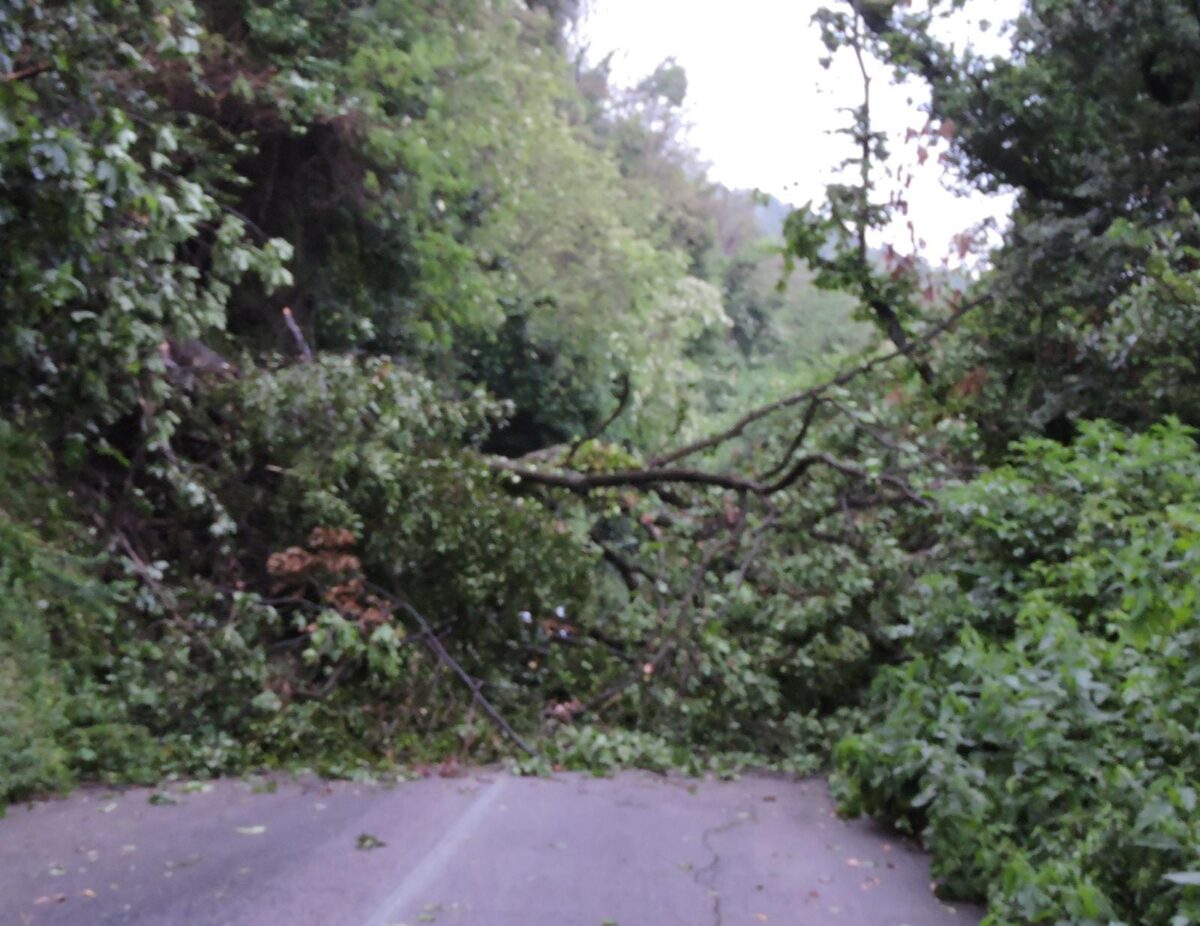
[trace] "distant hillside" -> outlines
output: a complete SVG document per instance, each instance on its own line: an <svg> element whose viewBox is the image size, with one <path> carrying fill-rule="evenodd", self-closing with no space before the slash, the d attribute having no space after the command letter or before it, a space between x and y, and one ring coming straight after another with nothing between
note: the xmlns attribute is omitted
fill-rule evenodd
<svg viewBox="0 0 1200 926"><path fill-rule="evenodd" d="M756 194L755 216L766 237L775 240L782 240L784 223L795 207L767 194Z"/></svg>

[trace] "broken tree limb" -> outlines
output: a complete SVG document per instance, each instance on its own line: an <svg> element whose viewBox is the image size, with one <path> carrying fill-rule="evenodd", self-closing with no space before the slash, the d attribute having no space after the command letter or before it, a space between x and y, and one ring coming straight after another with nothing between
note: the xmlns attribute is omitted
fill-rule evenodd
<svg viewBox="0 0 1200 926"><path fill-rule="evenodd" d="M548 472L521 467L506 460L494 458L488 461L488 466L495 471L508 473L533 483L584 493L597 489L612 487L647 487L667 483L702 485L748 492L763 497L763 487L757 482L739 477L686 468L629 470L616 472L584 473L569 471Z"/></svg>
<svg viewBox="0 0 1200 926"><path fill-rule="evenodd" d="M494 471L508 473L535 484L564 489L584 494L597 489L622 486L650 488L663 483L691 484L721 488L751 494L768 503L771 496L790 487L812 466L821 465L863 482L877 481L895 487L907 500L926 508L931 503L917 495L901 478L888 474L875 475L850 463L839 460L825 453L814 453L795 460L790 468L775 481L767 484L736 476L683 468L643 469L603 473L547 472L516 466L504 460L492 459L487 463Z"/></svg>
<svg viewBox="0 0 1200 926"><path fill-rule="evenodd" d="M290 332L298 347L305 362L312 362L314 358L312 353L301 329L295 320L292 311L289 307L285 306L281 313Z"/></svg>
<svg viewBox="0 0 1200 926"><path fill-rule="evenodd" d="M728 537L716 539L707 546L685 592L677 599L674 626L666 633L657 649L634 671L624 676L588 701L578 713L596 714L634 685L653 676L685 635L687 618L703 588L705 579L716 557L737 544L741 536L741 527ZM738 570L734 592L744 583L748 570L761 551L765 538L774 528L774 520L769 517L754 531L754 539ZM726 615L733 596L729 595L729 600L719 613L718 621Z"/></svg>
<svg viewBox="0 0 1200 926"><path fill-rule="evenodd" d="M691 609L695 598L700 592L710 567L716 556L731 544L730 538L718 538L709 543L705 549L700 561L693 571L688 587L675 603L675 618L672 628L666 631L658 648L645 662L584 704L579 714L595 713L625 692L631 686L652 676L670 653L685 628L685 620Z"/></svg>

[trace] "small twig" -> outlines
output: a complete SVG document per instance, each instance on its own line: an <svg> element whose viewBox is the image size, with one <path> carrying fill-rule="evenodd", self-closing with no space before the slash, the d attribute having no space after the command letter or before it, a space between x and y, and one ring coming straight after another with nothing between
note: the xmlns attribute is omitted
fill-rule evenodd
<svg viewBox="0 0 1200 926"><path fill-rule="evenodd" d="M231 215L245 223L247 227L257 234L262 241L268 241L270 237L259 225L243 213L232 207L224 203L220 203L220 208L225 212Z"/></svg>
<svg viewBox="0 0 1200 926"><path fill-rule="evenodd" d="M338 664L325 682L319 689L297 689L297 693L311 700L322 700L334 689L351 664L350 660Z"/></svg>
<svg viewBox="0 0 1200 926"><path fill-rule="evenodd" d="M778 475L787 465L806 438L823 398L818 396L813 398L804 416L801 428L790 444L787 450L776 465L760 475L760 479L768 480Z"/></svg>
<svg viewBox="0 0 1200 926"><path fill-rule="evenodd" d="M772 494L787 488L796 482L811 466L819 464L832 469L842 474L864 482L878 481L896 488L907 500L921 507L932 508L932 502L918 495L901 478L888 474L882 474L875 476L863 469L832 457L824 453L814 453L799 459L787 473L765 488L766 494Z"/></svg>
<svg viewBox="0 0 1200 926"><path fill-rule="evenodd" d="M123 532L117 531L115 536L135 570L141 580L147 584L162 604L177 618L178 601L174 595L166 589L154 575L150 567L136 551L129 539Z"/></svg>
<svg viewBox="0 0 1200 926"><path fill-rule="evenodd" d="M6 83L28 79L53 69L53 62L47 60L10 72L3 74L3 82Z"/></svg>
<svg viewBox="0 0 1200 926"><path fill-rule="evenodd" d="M273 642L267 646L267 650L268 654L273 654L290 650L301 648L308 645L311 639L310 634L301 634L301 635Z"/></svg>
<svg viewBox="0 0 1200 926"><path fill-rule="evenodd" d="M629 592L635 592L639 586L637 571L635 566L627 561L621 556L605 544L592 537L593 542L599 547L603 559L620 575L623 582Z"/></svg>
<svg viewBox="0 0 1200 926"><path fill-rule="evenodd" d="M627 372L620 375L620 383L618 395L618 404L612 413L600 424L586 435L579 438L572 443L563 462L563 467L568 467L576 454L583 444L598 437L623 413L627 406L632 392L630 378Z"/></svg>
<svg viewBox="0 0 1200 926"><path fill-rule="evenodd" d="M775 527L775 521L771 518L767 518L754 532L754 538L747 554L737 572L737 578L731 591L727 594L725 603L713 619L718 622L723 620L734 603L736 594L744 584L749 570L761 551L767 537Z"/></svg>
<svg viewBox="0 0 1200 926"><path fill-rule="evenodd" d="M814 528L806 531L813 539L826 544L847 547L862 555L868 553L868 548L862 541L834 534Z"/></svg>
<svg viewBox="0 0 1200 926"><path fill-rule="evenodd" d="M836 400L830 399L830 404L846 415L855 428L859 429L875 442L886 449L894 451L899 451L898 444L874 429L869 427L863 422L854 409Z"/></svg>

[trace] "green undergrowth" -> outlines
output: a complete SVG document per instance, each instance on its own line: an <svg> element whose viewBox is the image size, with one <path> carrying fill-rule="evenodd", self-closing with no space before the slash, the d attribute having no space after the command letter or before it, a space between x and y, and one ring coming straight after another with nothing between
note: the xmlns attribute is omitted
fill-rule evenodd
<svg viewBox="0 0 1200 926"><path fill-rule="evenodd" d="M860 143L825 200L800 209L711 182L685 138L687 74L671 59L630 88L572 42L581 4L551 0L380 0L371 4L232 0L46 3L0 0L0 805L89 781L148 783L299 768L350 778L506 761L518 772L649 770L708 774L835 767L842 807L898 824L929 847L944 892L989 901L989 926L1186 926L1200 923L1200 452L1200 324L1200 179L1195 120L1200 24L1195 0L1026 0L1007 59L944 46L932 27L958 3L840 2L813 17L828 53L879 61L930 86L929 113L904 141L980 190L1014 191L1013 224L978 272L930 267L911 223L912 253L868 247L907 219L902 177L864 99L844 131ZM959 260L992 236L956 235Z"/></svg>
<svg viewBox="0 0 1200 926"><path fill-rule="evenodd" d="M103 648L101 628L123 604L126 590L120 583L105 584L96 568L101 558L71 518L71 502L48 480L48 458L43 449L0 421L0 756L0 805L12 795L64 787L104 765L119 770L122 777L136 778L146 769L141 759L154 749L143 731L131 725L104 698L101 666L72 660L67 653L89 649L82 641L91 636L95 658Z"/></svg>
<svg viewBox="0 0 1200 926"><path fill-rule="evenodd" d="M845 809L892 821L918 836L935 856L934 873L949 894L988 898L990 926L1049 923L1181 926L1200 918L1200 624L1200 457L1193 432L1172 421L1134 437L1106 424L1087 424L1073 447L1032 439L1019 445L1014 462L943 496L947 515L941 547L908 600L907 642L914 658L878 678L864 731L839 743L837 787Z"/></svg>
<svg viewBox="0 0 1200 926"><path fill-rule="evenodd" d="M383 359L321 358L310 366L254 370L181 407L176 440L219 449L203 467L166 463L128 501L141 525L170 522L170 533L91 532L84 528L78 499L49 478L51 456L32 434L6 428L4 675L8 753L19 758L0 769L0 802L69 786L78 780L147 781L163 776L210 776L263 768L304 767L339 776L446 761L479 763L511 758L527 771L561 768L606 772L623 766L723 774L742 767L813 768L826 754L895 616L871 602L896 582L905 554L888 537L904 518L887 512L859 525L831 515L830 530L855 530L860 543L806 550L799 530L787 534L752 511L737 538L709 513L720 494L701 492L681 514L617 490L557 509L521 480L491 471L476 448L501 406L482 395L454 398L421 376ZM427 644L419 619L437 631L450 657L541 757L531 761L477 706L455 668ZM580 449L576 464L584 472L639 465L637 457L617 446L594 444ZM633 592L597 553L593 518L604 524L597 536L650 576ZM820 511L819 497L801 492L780 502L797 522ZM768 528L796 545L784 556L760 556ZM688 558L700 544L715 551L700 583ZM655 517L665 525L642 538Z"/></svg>

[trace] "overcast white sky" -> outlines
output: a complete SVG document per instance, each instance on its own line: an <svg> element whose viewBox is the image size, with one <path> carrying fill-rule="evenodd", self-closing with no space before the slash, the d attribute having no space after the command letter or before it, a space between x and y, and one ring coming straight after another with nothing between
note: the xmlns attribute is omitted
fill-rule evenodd
<svg viewBox="0 0 1200 926"><path fill-rule="evenodd" d="M810 19L822 0L592 0L580 33L593 61L613 50L616 80L628 84L649 73L664 59L672 56L687 70L689 85L686 113L691 124L690 141L710 167L710 177L734 188L759 188L795 205L820 198L834 166L846 156L846 138L828 133L846 124L847 115L837 109L860 104L861 83L847 58L827 71L818 62L826 52ZM933 263L949 252L951 236L990 215L1001 217L1007 213L1007 199L963 198L946 191L935 150L923 169L918 170L907 197L917 234L928 242L922 254ZM916 167L916 142L904 143L905 130L925 125L923 88L891 86L885 69L878 68L873 88L873 111L880 127L892 135L893 164ZM996 24L1016 15L1022 0L976 0L976 18L961 18L943 28L957 45L969 41L991 55L1007 49L995 26L982 33L975 20L981 13Z"/></svg>

